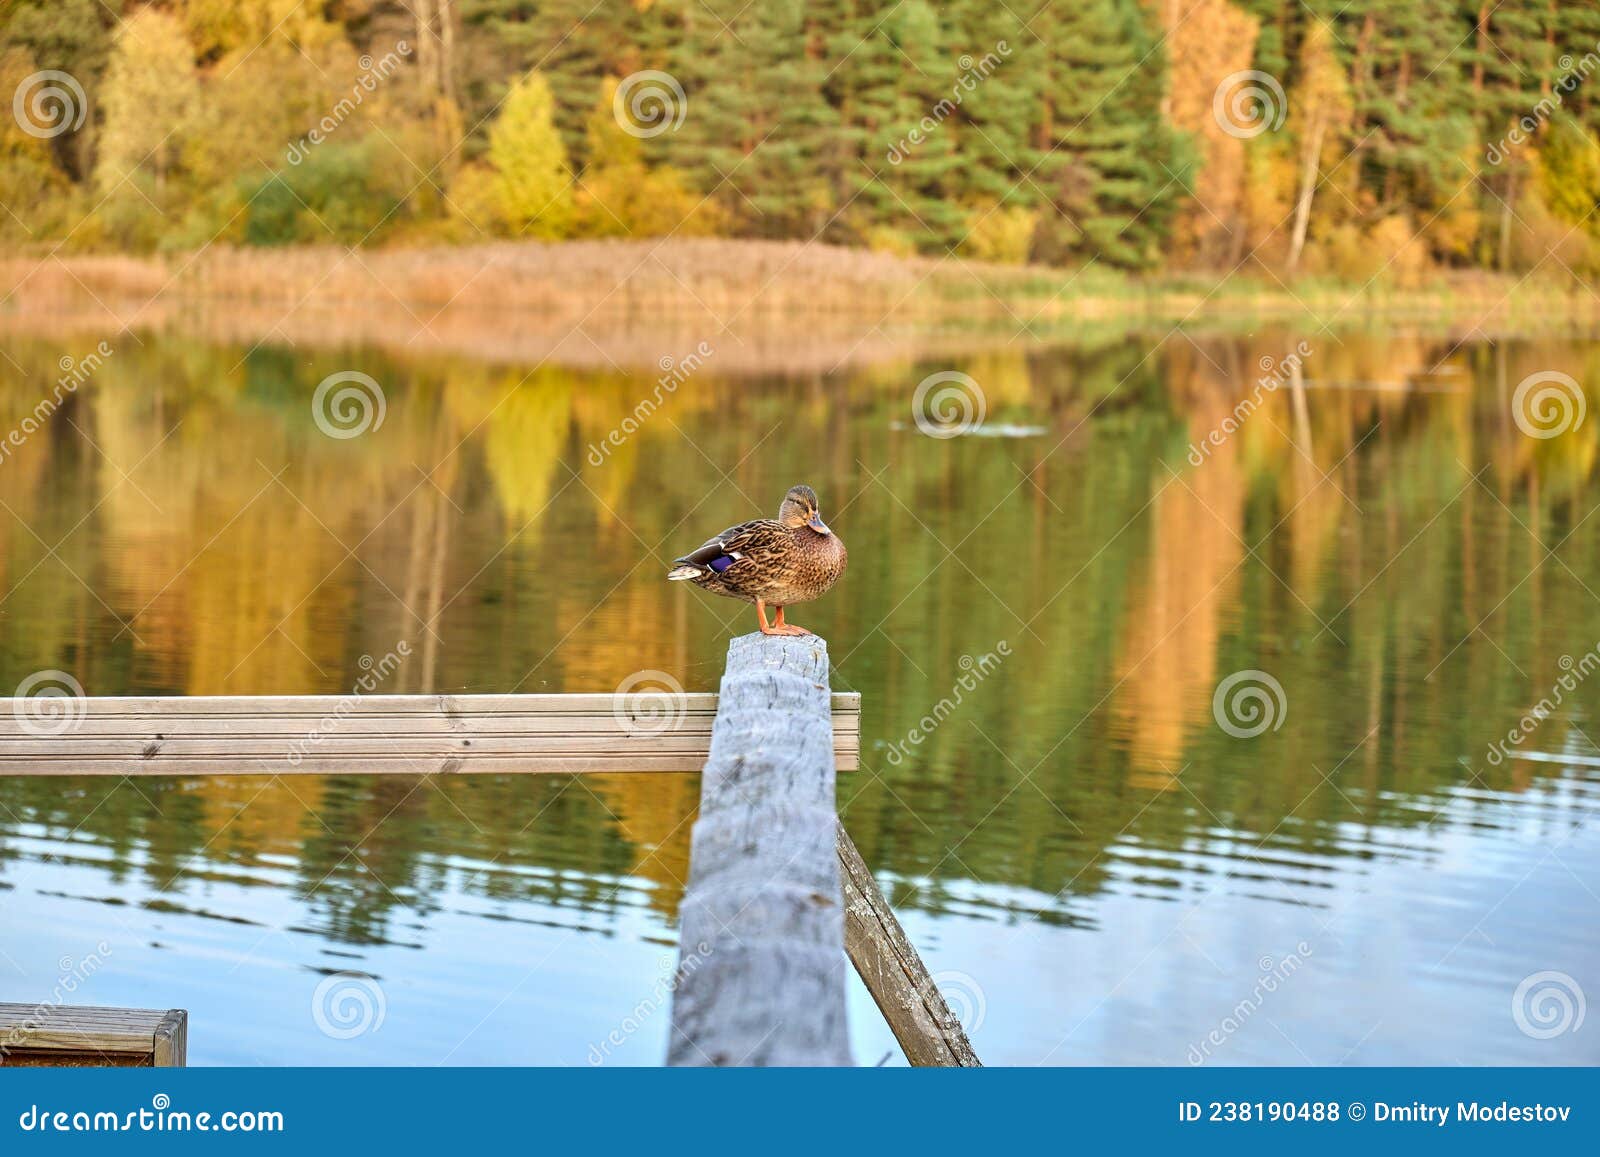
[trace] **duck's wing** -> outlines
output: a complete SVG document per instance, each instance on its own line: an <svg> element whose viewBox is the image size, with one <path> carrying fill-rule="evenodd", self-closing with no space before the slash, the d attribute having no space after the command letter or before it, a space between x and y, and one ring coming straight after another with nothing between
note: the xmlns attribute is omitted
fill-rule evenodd
<svg viewBox="0 0 1600 1157"><path fill-rule="evenodd" d="M762 554L773 537L773 529L780 525L771 520L754 520L731 527L712 537L694 551L675 560L669 578L694 578L709 570L721 574L753 554Z"/></svg>

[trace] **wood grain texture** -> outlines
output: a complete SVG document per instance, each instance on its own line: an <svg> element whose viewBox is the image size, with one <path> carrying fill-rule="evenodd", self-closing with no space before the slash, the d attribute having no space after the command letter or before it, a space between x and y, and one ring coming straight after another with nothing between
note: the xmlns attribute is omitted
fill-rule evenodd
<svg viewBox="0 0 1600 1157"><path fill-rule="evenodd" d="M155 1030L152 1062L155 1067L184 1067L186 1063L188 1016L187 1010L169 1010Z"/></svg>
<svg viewBox="0 0 1600 1157"><path fill-rule="evenodd" d="M719 696L708 693L671 694L243 696L191 697L97 697L49 700L50 716L38 700L9 699L0 704L0 775L158 775L379 773L383 774L643 772L700 770L709 756ZM859 694L832 696L830 721L837 769L853 771L859 764Z"/></svg>
<svg viewBox="0 0 1600 1157"><path fill-rule="evenodd" d="M852 1064L846 1021L842 887L837 859L834 730L830 723L827 644L817 636L777 637L756 634L731 640L691 850L690 879L680 910L680 964L674 984L668 1064L690 1066L831 1066Z"/></svg>
<svg viewBox="0 0 1600 1157"><path fill-rule="evenodd" d="M842 877L845 908L845 947L853 964L879 1008L912 1066L982 1067L972 1045L875 882L872 875L841 822L837 828L836 850Z"/></svg>
<svg viewBox="0 0 1600 1157"><path fill-rule="evenodd" d="M186 1063L187 1012L183 1010L155 1010L0 1003L0 1065L37 1065L177 1067Z"/></svg>

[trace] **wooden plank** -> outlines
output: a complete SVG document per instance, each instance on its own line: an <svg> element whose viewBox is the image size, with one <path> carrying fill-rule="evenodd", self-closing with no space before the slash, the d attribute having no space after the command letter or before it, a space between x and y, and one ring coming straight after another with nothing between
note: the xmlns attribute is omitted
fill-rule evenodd
<svg viewBox="0 0 1600 1157"><path fill-rule="evenodd" d="M520 754L602 756L628 748L629 737L585 736L502 736L448 738L435 736L373 735L337 738L336 748L326 743L317 746L353 757L392 758L482 754L489 756L513 757ZM213 737L199 739L165 736L159 739L127 738L75 738L67 751L39 753L37 740L0 740L0 767L9 759L81 757L87 759L135 758L216 759L250 756L269 758L284 756L282 739ZM646 755L709 754L710 732L703 734L662 734L640 744Z"/></svg>
<svg viewBox="0 0 1600 1157"><path fill-rule="evenodd" d="M845 909L845 946L850 958L910 1062L913 1066L982 1067L965 1033L888 904L842 823L837 828L837 856L841 871Z"/></svg>
<svg viewBox="0 0 1600 1157"><path fill-rule="evenodd" d="M183 1010L155 1010L0 1003L0 1065L40 1065L164 1067L181 1066L186 1062L187 1011Z"/></svg>
<svg viewBox="0 0 1600 1157"><path fill-rule="evenodd" d="M386 735L441 738L517 736L612 736L629 731L610 716L554 715L520 717L464 717L453 721L439 716L354 717L329 723L326 729L340 736ZM79 739L158 736L231 740L240 738L295 739L323 728L305 719L253 718L233 720L204 716L165 717L91 716L67 733ZM715 714L687 715L660 734L711 734ZM0 726L0 742L31 741L37 736ZM852 733L859 717L840 713L835 717L836 731ZM638 728L641 737L656 733Z"/></svg>
<svg viewBox="0 0 1600 1157"><path fill-rule="evenodd" d="M456 720L489 719L498 716L521 720L542 715L614 717L620 709L648 718L665 702L679 715L714 717L718 703L717 693L684 693L460 695L350 695L183 696L149 697L94 696L49 701L57 705L72 704L71 711L93 717L242 717L303 718L311 722L344 710L352 717L410 716ZM30 699L0 699L9 710L0 719L0 733L26 733L29 725L22 716ZM860 694L845 692L831 696L835 713L860 715Z"/></svg>
<svg viewBox="0 0 1600 1157"><path fill-rule="evenodd" d="M851 1059L846 1022L842 895L836 848L835 763L829 713L827 648L821 638L751 635L731 640L714 734L702 780L700 816L694 827L688 887L680 908L680 961L674 984L668 1064L684 1066L850 1065Z"/></svg>
<svg viewBox="0 0 1600 1157"><path fill-rule="evenodd" d="M50 701L60 715L33 720L28 699L0 703L0 775L56 775L377 774L656 772L699 770L710 754L719 696L711 693L649 694L617 695L433 695L105 697ZM830 717L837 770L859 767L860 696L850 692L832 696Z"/></svg>
<svg viewBox="0 0 1600 1157"><path fill-rule="evenodd" d="M715 715L719 695L715 693L603 693L428 695L386 694L348 695L180 696L88 696L78 700L56 699L55 704L75 703L92 714L146 716L227 715L248 717L270 712L274 717L297 716L318 719L343 703L353 712L366 715L394 715L486 717L498 714L521 718L537 714L610 716L622 705L647 713L660 701L670 701L676 712ZM832 695L835 711L860 714L860 693L843 692ZM20 717L0 718L0 729L25 729ZM10 707L31 701L7 698L2 701Z"/></svg>

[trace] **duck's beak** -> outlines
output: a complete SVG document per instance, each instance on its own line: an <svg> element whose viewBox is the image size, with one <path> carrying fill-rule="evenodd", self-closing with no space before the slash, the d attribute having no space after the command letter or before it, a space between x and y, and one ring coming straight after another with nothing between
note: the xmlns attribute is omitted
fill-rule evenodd
<svg viewBox="0 0 1600 1157"><path fill-rule="evenodd" d="M818 512L813 512L808 521L808 526L819 534L826 535L830 535L831 531L829 527L824 524Z"/></svg>

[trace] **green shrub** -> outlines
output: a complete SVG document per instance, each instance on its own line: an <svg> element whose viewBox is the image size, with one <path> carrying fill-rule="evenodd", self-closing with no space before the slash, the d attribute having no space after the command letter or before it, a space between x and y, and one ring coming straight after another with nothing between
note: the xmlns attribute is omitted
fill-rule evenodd
<svg viewBox="0 0 1600 1157"><path fill-rule="evenodd" d="M381 147L370 137L350 143L330 142L314 147L300 164L283 169L253 183L244 190L247 207L244 241L255 246L273 246L304 242L351 244L376 242L388 230L401 223L411 186L397 166L382 163Z"/></svg>

